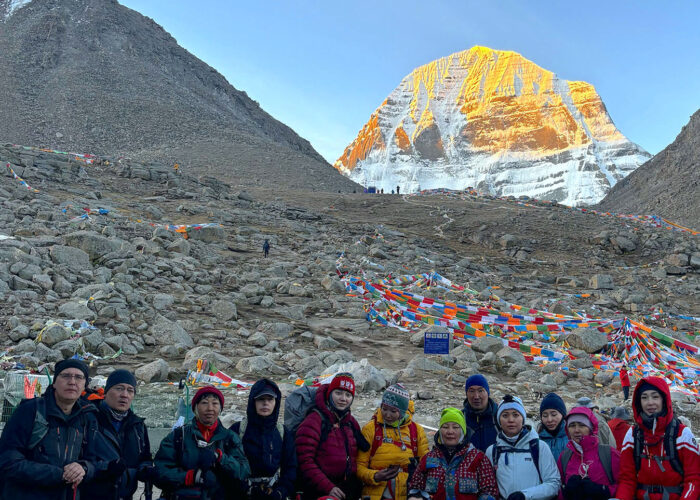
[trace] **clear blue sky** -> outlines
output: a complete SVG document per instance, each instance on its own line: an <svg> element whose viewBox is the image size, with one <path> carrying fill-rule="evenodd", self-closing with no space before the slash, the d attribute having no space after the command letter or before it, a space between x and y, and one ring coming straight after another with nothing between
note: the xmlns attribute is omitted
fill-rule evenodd
<svg viewBox="0 0 700 500"><path fill-rule="evenodd" d="M333 163L384 99L414 67L479 44L499 50L513 50L566 80L583 80L594 84L619 130L654 155L673 140L700 104L700 1L615 0L581 2L520 0L345 1L279 0L234 1L222 0L119 0L123 4L153 18L185 48L223 74L232 85L259 102L263 109L310 141L325 158Z"/></svg>

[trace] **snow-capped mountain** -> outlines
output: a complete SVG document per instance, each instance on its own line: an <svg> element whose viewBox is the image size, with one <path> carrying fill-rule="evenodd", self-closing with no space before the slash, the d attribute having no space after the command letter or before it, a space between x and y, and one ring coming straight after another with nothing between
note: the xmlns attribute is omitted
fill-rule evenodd
<svg viewBox="0 0 700 500"><path fill-rule="evenodd" d="M554 200L571 205L591 204L601 200L613 185L650 158L650 154L630 141L616 128L595 88L586 82L563 80L516 53L476 46L417 68L409 74L379 107L334 165L341 172L360 184L382 188L387 192L399 185L403 192L442 187L461 189L471 186L496 195L521 195Z"/></svg>

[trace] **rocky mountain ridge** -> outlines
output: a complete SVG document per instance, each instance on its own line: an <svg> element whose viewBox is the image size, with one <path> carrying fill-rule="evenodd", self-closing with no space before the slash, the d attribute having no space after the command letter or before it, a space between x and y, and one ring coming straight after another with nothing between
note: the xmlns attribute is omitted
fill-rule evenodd
<svg viewBox="0 0 700 500"><path fill-rule="evenodd" d="M695 230L700 230L700 109L694 113L673 142L634 172L615 186L599 204L599 209L625 213L641 213L658 215L686 225Z"/></svg>
<svg viewBox="0 0 700 500"><path fill-rule="evenodd" d="M13 12L0 26L0 112L5 117L0 125L0 141L39 145L65 151L73 150L177 163L195 173L207 173L242 184L275 186L280 184L299 187L312 186L316 189L353 191L357 186L333 170L306 140L268 114L244 92L233 87L222 75L178 45L175 39L151 19L121 5L115 0L34 0L18 8L14 1L0 0L0 13Z"/></svg>
<svg viewBox="0 0 700 500"><path fill-rule="evenodd" d="M71 156L15 147L0 147L0 161L8 162L26 186L5 171L0 184L0 324L8 369L17 361L32 369L76 353L92 353L96 374L106 374L115 366L131 367L146 384L178 379L202 357L213 361L218 368L244 381L267 374L282 383L287 393L296 379L318 376L341 367L355 373L360 391L355 408L365 422L375 407L379 390L399 379L418 397L422 423L435 425L441 407L461 402L465 377L478 371L490 374L493 398L510 391L522 395L533 410L542 391L557 390L570 402L579 395L593 395L605 405L620 403L618 383L610 374L594 370L586 354L565 372L554 365L527 364L519 351L486 340L458 346L447 356L425 356L420 347L422 337L368 323L362 300L348 295L336 272L339 255L345 255L342 267L369 280L434 271L489 296L495 286L499 295L510 302L564 314L580 311L607 317L641 316L662 308L665 312L700 317L699 283L700 257L696 236L552 207L523 206L501 200L321 193L285 191L283 199L271 202L269 190L237 191L214 177L176 175L169 165L105 157L92 165ZM176 388L158 385L151 396L147 385L142 393L153 406L148 412L151 425L171 425L171 406ZM696 327L692 321L667 316L651 323L673 337ZM695 419L699 406L678 394L673 397L682 413ZM226 391L238 415L245 407L246 392ZM601 340L599 331L584 331L581 349ZM269 260L262 257L261 245L266 237L273 243Z"/></svg>
<svg viewBox="0 0 700 500"><path fill-rule="evenodd" d="M552 199L572 206L598 202L612 186L649 158L649 153L630 141L616 128L595 88L586 82L565 81L514 52L495 50L477 46L425 64L411 72L374 112L355 140L349 145L334 165L338 170L360 184L382 188L388 193L398 185L403 192L445 187L456 189L471 187L496 195L525 195L541 199Z"/></svg>

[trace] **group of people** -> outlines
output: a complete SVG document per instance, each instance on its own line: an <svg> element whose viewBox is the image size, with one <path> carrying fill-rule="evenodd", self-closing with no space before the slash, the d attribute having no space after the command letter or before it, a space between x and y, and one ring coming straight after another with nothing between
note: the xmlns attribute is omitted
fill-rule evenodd
<svg viewBox="0 0 700 500"><path fill-rule="evenodd" d="M408 391L399 383L388 387L369 422L361 428L351 411L356 385L351 373L336 374L331 382L316 389L298 425L284 427L280 421L282 395L276 383L261 378L251 387L245 418L227 429L219 418L225 403L223 392L212 386L201 387L190 401L194 419L168 433L152 458L147 427L130 408L138 387L132 372L115 369L107 379L103 398L85 397L89 376L87 365L73 358L56 364L53 380L43 396L21 402L0 436L1 499L132 499L140 482L159 487L165 499L337 500L384 499L431 500L605 500L697 500L700 495L700 455L691 431L674 417L669 388L662 378L646 377L637 382L632 398L634 425L626 424L623 407L616 412L620 424L611 429L588 398L579 399L578 406L568 410L562 398L551 392L540 402L540 426L530 425L521 399L508 394L498 404L491 399L488 381L479 373L466 379L464 408L444 408L431 446L424 428L414 420L414 404Z"/></svg>

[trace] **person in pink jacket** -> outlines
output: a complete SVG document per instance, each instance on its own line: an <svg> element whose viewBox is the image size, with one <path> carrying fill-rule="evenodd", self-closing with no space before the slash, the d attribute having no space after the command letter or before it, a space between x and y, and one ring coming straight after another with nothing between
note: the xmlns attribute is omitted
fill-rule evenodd
<svg viewBox="0 0 700 500"><path fill-rule="evenodd" d="M568 500L606 500L615 496L620 470L620 453L613 447L598 443L598 420L592 411L585 407L574 407L566 417L566 432L570 439L558 460L558 464L562 479L563 488L558 498Z"/></svg>

